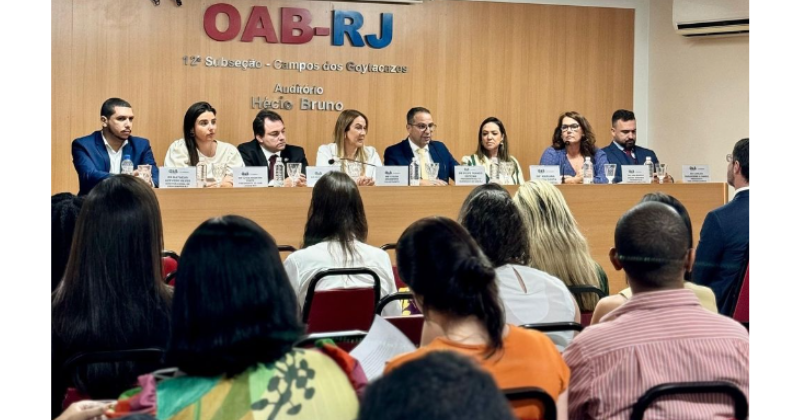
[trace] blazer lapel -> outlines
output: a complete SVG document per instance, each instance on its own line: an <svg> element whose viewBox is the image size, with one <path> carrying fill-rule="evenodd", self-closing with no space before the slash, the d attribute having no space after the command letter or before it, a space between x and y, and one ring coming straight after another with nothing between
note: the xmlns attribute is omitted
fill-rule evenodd
<svg viewBox="0 0 800 420"><path fill-rule="evenodd" d="M253 139L251 142L250 152L253 156L258 164L257 166L268 166L268 163L260 145L256 139Z"/></svg>
<svg viewBox="0 0 800 420"><path fill-rule="evenodd" d="M95 137L95 144L97 151L97 155L102 163L102 167L105 172L110 172L110 159L108 155L108 152L105 146L101 132L97 130Z"/></svg>

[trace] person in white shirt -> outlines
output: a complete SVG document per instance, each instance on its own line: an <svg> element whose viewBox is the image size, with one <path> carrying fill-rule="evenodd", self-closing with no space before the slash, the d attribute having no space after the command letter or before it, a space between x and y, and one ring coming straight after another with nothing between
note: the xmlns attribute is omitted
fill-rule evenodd
<svg viewBox="0 0 800 420"><path fill-rule="evenodd" d="M476 187L465 199L459 214L459 222L472 236L495 267L500 297L504 305L507 323L517 325L537 323L575 322L580 323L580 310L572 294L561 280L543 271L530 267L531 259L529 242L531 237L522 219L522 215L507 191L497 184L492 183ZM559 350L563 351L575 335L572 331L547 333Z"/></svg>
<svg viewBox="0 0 800 420"><path fill-rule="evenodd" d="M343 171L353 176L359 186L375 185L376 166L383 166L375 147L365 145L369 122L367 116L356 110L349 109L342 111L338 118L333 133L333 143L324 144L319 147L316 160L316 166L339 165ZM348 173L348 167L354 167L356 172Z"/></svg>
<svg viewBox="0 0 800 420"><path fill-rule="evenodd" d="M314 186L301 249L290 254L283 263L301 305L305 300L310 280L319 271L331 268L342 268L365 267L374 271L380 279L381 298L397 291L389 256L385 251L367 244L368 226L362 200L355 182L346 174L335 171L324 174ZM370 275L327 276L318 283L315 290L327 290L331 289L372 287L373 279ZM401 311L399 302L393 302L384 309L383 315L400 315Z"/></svg>
<svg viewBox="0 0 800 420"><path fill-rule="evenodd" d="M241 156L236 147L231 144L216 140L217 121L216 110L207 102L197 102L188 109L185 115L183 125L184 138L179 139L172 143L168 149L164 162L164 167L179 167L206 166L207 170L205 179L198 179L207 187L233 187L233 173L231 168L245 166ZM214 173L214 167L223 167L223 173ZM200 170L197 177L202 178Z"/></svg>

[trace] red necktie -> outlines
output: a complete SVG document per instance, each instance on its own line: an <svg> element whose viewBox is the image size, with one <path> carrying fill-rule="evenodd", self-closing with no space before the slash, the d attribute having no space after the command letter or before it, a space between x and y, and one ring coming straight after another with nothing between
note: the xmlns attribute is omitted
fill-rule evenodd
<svg viewBox="0 0 800 420"><path fill-rule="evenodd" d="M272 181L274 177L276 160L277 160L277 154L272 154L268 160L269 164L268 177L268 181Z"/></svg>
<svg viewBox="0 0 800 420"><path fill-rule="evenodd" d="M632 150L625 149L624 151L632 161L636 164L636 159L632 154Z"/></svg>

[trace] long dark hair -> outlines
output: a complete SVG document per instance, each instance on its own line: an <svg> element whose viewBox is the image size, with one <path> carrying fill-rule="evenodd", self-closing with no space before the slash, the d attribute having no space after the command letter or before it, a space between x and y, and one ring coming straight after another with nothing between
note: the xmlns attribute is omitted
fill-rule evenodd
<svg viewBox="0 0 800 420"><path fill-rule="evenodd" d="M353 239L365 242L368 234L368 226L363 204L357 185L349 176L341 172L335 171L324 174L314 186L303 238L303 248L309 247L325 241L336 241L345 252L345 260L356 253Z"/></svg>
<svg viewBox="0 0 800 420"><path fill-rule="evenodd" d="M482 323L490 340L487 358L503 347L502 336L505 324L505 316L499 300L494 269L477 244L463 227L454 221L443 217L432 217L419 220L408 227L403 233L398 241L396 252L398 270L402 280L407 283L416 296L421 297L424 314L431 309L455 319L476 316Z"/></svg>
<svg viewBox="0 0 800 420"><path fill-rule="evenodd" d="M494 183L490 183L474 188L465 200L460 210L458 220L477 242L494 266L498 267L512 263L524 265L529 265L531 261L530 252L530 234L522 219L520 211L513 201L509 193L502 187Z"/></svg>
<svg viewBox="0 0 800 420"><path fill-rule="evenodd" d="M197 102L189 107L184 116L183 129L184 138L187 148L189 156L189 166L196 166L199 161L199 156L197 150L197 144L195 139L193 130L198 117L205 112L211 112L216 116L216 110L207 102Z"/></svg>
<svg viewBox="0 0 800 420"><path fill-rule="evenodd" d="M495 117L488 117L480 124L478 132L478 140L476 154L480 157L485 157L488 159L488 154L482 143L482 132L485 125L489 123L493 123L497 125L501 134L503 135L503 142L498 147L498 160L502 162L510 161L510 156L508 138L504 125L501 120Z"/></svg>
<svg viewBox="0 0 800 420"><path fill-rule="evenodd" d="M67 264L76 223L85 197L81 196L76 196L67 192L55 194L51 198L51 292L55 290L60 282Z"/></svg>
<svg viewBox="0 0 800 420"><path fill-rule="evenodd" d="M252 221L240 216L229 215L204 221L188 238L181 253L180 267L177 273L173 309L173 332L168 349L168 362L175 365L188 374L198 376L235 375L259 363L269 364L285 355L302 332L297 300L281 261L274 239L262 228Z"/></svg>
<svg viewBox="0 0 800 420"><path fill-rule="evenodd" d="M583 132L583 136L580 140L580 149L581 155L585 157L588 156L594 158L597 150L596 143L596 137L588 120L576 111L569 111L560 115L552 137L552 147L557 150L564 149L565 147L565 143L561 137L561 126L564 118L568 117L577 121Z"/></svg>
<svg viewBox="0 0 800 420"><path fill-rule="evenodd" d="M163 247L162 221L158 202L151 188L140 180L128 175L117 175L106 179L93 188L86 198L76 224L72 247L62 282L53 294L52 311L52 330L69 353L165 346L169 331L171 293L162 278L161 251ZM79 389L95 396L97 392L114 392L102 388L103 381L95 378L112 375L127 388L124 370L103 371L101 366L87 372L87 379L84 384L80 378L73 378Z"/></svg>

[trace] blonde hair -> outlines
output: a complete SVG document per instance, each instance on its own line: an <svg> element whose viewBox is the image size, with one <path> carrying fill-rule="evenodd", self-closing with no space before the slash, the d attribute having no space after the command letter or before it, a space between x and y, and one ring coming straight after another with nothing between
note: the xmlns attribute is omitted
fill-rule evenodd
<svg viewBox="0 0 800 420"><path fill-rule="evenodd" d="M342 158L346 157L345 152L346 133L356 118L361 117L365 120L365 130L368 128L369 122L367 117L359 111L348 109L341 112L336 122L333 133L334 139L337 149L337 157ZM368 157L366 152L363 147L358 147L353 160L367 164ZM340 161L342 171L346 172L346 160ZM364 175L366 166L362 164L362 175Z"/></svg>
<svg viewBox="0 0 800 420"><path fill-rule="evenodd" d="M533 180L520 186L513 200L522 213L522 218L531 235L530 248L531 266L546 272L562 280L568 286L589 285L604 289L601 285L596 262L591 258L587 241L578 228L575 220L561 192L549 182ZM598 300L596 296L585 294L578 300L582 309L593 309Z"/></svg>

